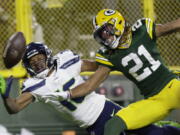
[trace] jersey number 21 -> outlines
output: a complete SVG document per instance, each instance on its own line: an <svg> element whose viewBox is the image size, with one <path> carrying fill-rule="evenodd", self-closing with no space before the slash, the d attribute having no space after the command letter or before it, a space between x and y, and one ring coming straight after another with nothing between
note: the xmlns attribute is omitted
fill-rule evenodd
<svg viewBox="0 0 180 135"><path fill-rule="evenodd" d="M149 53L143 45L140 45L138 48L137 54L135 53L131 53L124 57L121 62L124 67L128 66L128 64L130 61L134 61L135 65L129 69L129 73L138 81L142 81L143 80L152 74L152 72L156 71L159 67L161 64L159 60L154 60L150 53ZM150 64L151 65L147 67L143 67L143 61L139 58L142 56L144 56ZM142 70L142 73L138 74L137 72Z"/></svg>

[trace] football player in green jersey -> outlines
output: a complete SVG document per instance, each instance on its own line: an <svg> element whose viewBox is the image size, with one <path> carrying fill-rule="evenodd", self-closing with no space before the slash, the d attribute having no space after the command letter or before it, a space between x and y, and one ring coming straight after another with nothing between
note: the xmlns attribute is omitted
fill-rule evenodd
<svg viewBox="0 0 180 135"><path fill-rule="evenodd" d="M99 65L99 67L93 75L84 83L73 89L69 93L72 98L84 95L90 92L99 86L109 75L110 71L117 70L122 72L127 78L135 83L140 90L142 95L144 95L145 99L136 102L128 106L116 113L116 114L112 119L107 122L105 130L105 135L117 135L124 130L128 129L128 130L140 128L147 125L155 122L162 119L169 114L170 111L180 107L180 82L177 78L177 76L170 71L163 63L156 45L156 38L175 32L180 31L180 19L164 24L155 24L151 19L147 18L140 19L132 26L129 25L124 18L118 11L109 9L102 9L96 16L93 21L94 27L94 37L97 42L99 42L102 46L96 55L96 61Z"/></svg>

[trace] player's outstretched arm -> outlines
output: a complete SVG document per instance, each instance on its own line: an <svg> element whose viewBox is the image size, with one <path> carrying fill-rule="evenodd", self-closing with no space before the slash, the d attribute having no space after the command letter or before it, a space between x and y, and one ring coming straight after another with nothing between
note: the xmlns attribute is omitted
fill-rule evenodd
<svg viewBox="0 0 180 135"><path fill-rule="evenodd" d="M180 31L180 17L179 19L163 24L157 24L156 27L155 31L156 35L156 37L164 36L170 34L174 32L176 32Z"/></svg>
<svg viewBox="0 0 180 135"><path fill-rule="evenodd" d="M53 99L58 98L58 100L62 100L71 98L80 97L85 95L96 89L100 84L108 75L110 71L110 69L106 67L98 66L95 61L89 60L82 60L81 68L81 72L88 71L97 71L84 83L83 83L77 87L76 87L71 90L63 92L51 92L47 93L41 97L43 98L47 101L44 102L48 102L51 98Z"/></svg>
<svg viewBox="0 0 180 135"><path fill-rule="evenodd" d="M7 111L8 111L9 114L14 114L18 112L24 108L33 101L33 96L29 93L27 92L22 94L17 98L16 99L9 97L10 92L13 79L13 77L9 77L11 78L8 78L6 84L5 83L6 87L3 88L5 89L1 89L1 95L3 99L3 101Z"/></svg>
<svg viewBox="0 0 180 135"><path fill-rule="evenodd" d="M88 71L96 71L98 67L98 64L97 66L96 61L83 59L82 62L81 68L81 72Z"/></svg>
<svg viewBox="0 0 180 135"><path fill-rule="evenodd" d="M6 110L7 110L9 114L13 114L17 113L23 109L33 101L33 97L30 93L26 92L27 93L24 93L17 98L16 99L9 97L5 98L3 97L4 104L6 108Z"/></svg>
<svg viewBox="0 0 180 135"><path fill-rule="evenodd" d="M85 81L85 82L78 86L72 89L71 88L70 96L71 98L80 97L85 95L95 90L108 76L111 70L107 67L101 66L99 66L95 73L89 77L89 79Z"/></svg>

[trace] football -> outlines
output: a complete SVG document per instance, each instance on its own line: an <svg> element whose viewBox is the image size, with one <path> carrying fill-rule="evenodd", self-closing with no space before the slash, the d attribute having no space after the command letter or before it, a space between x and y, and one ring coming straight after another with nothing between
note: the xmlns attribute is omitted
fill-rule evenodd
<svg viewBox="0 0 180 135"><path fill-rule="evenodd" d="M22 32L17 32L15 33L10 37L5 45L3 52L3 59L5 67L8 68L8 69L13 67L20 62L25 52L26 46L26 41L24 36Z"/></svg>

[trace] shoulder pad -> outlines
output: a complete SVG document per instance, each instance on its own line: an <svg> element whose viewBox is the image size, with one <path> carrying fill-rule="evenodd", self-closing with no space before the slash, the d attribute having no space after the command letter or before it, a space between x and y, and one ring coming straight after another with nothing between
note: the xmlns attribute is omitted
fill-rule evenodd
<svg viewBox="0 0 180 135"><path fill-rule="evenodd" d="M60 52L56 55L54 56L55 57L53 58L57 60L58 68L63 68L64 69L77 62L80 61L80 56L73 52L74 51L68 50L67 50Z"/></svg>
<svg viewBox="0 0 180 135"><path fill-rule="evenodd" d="M60 58L65 57L69 57L72 56L70 57L75 56L79 56L77 54L70 50L64 50L66 51L61 51L54 56L54 58Z"/></svg>

